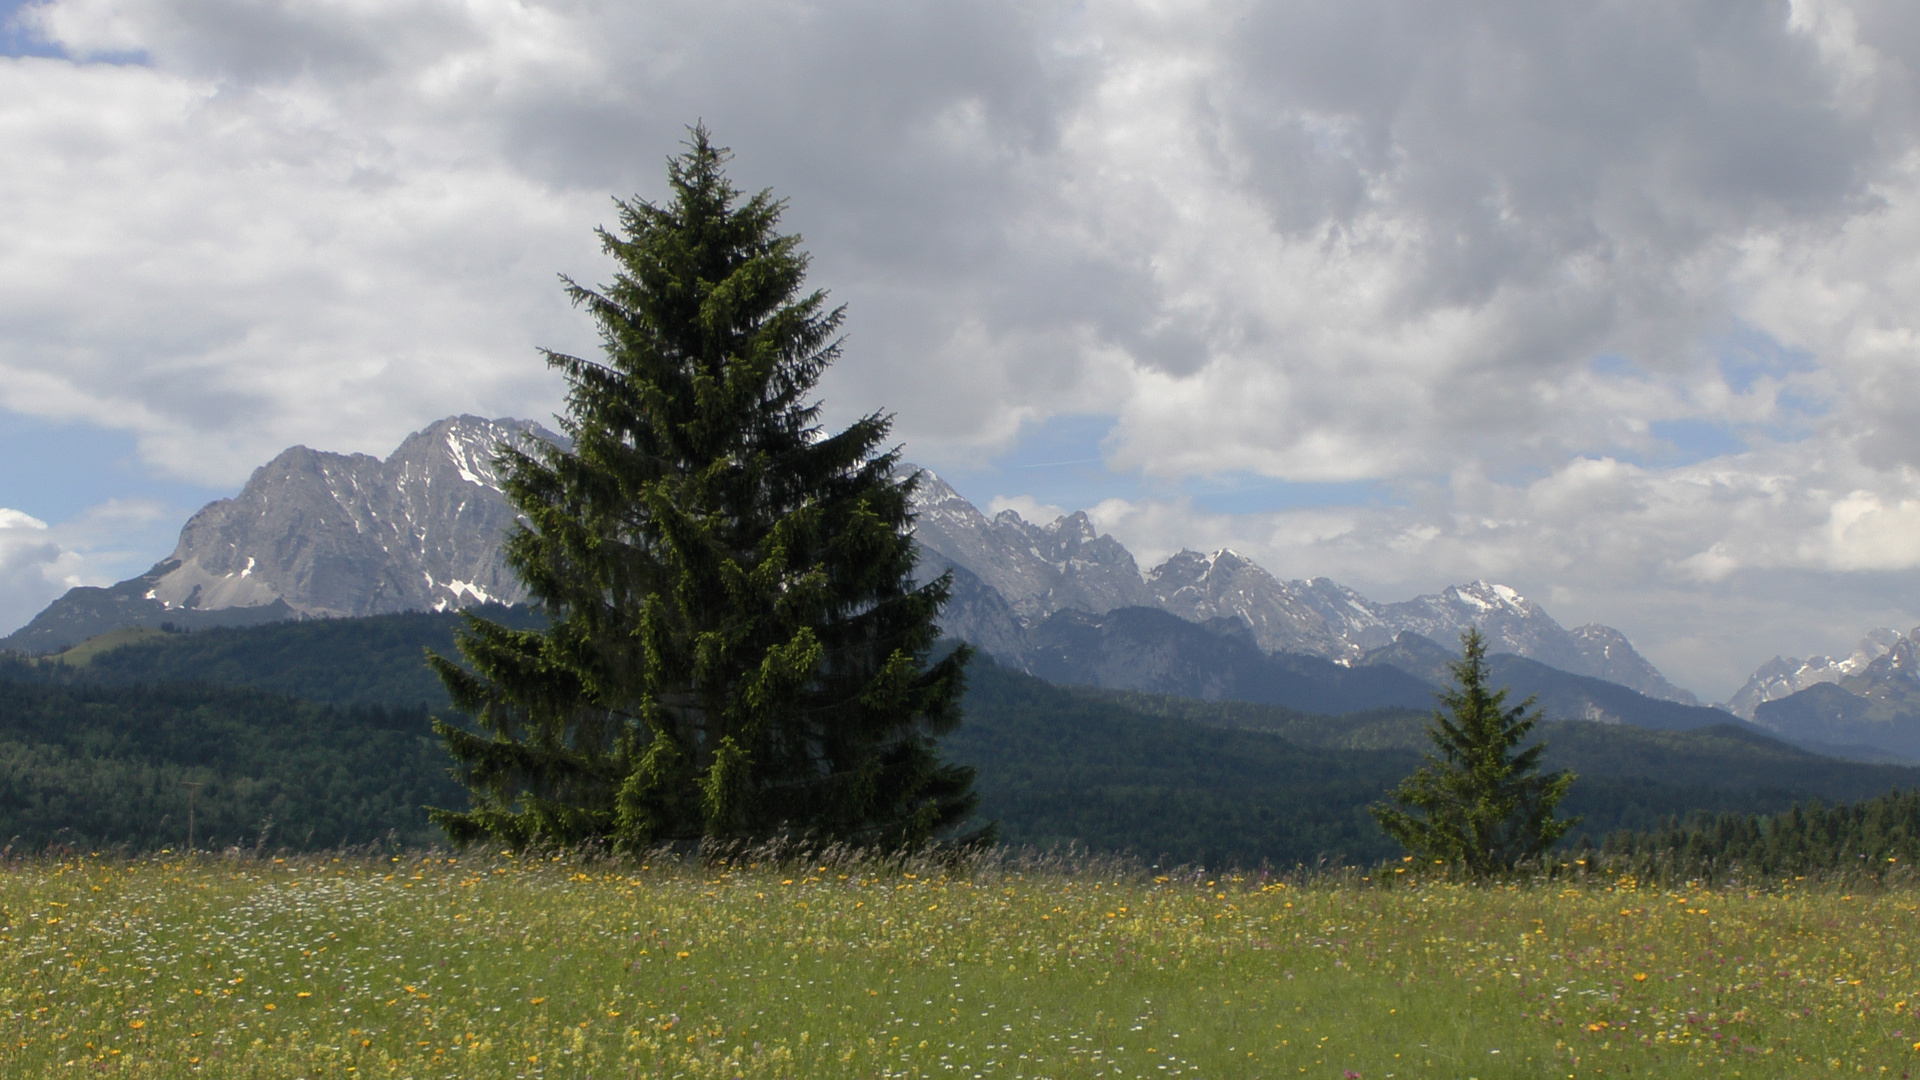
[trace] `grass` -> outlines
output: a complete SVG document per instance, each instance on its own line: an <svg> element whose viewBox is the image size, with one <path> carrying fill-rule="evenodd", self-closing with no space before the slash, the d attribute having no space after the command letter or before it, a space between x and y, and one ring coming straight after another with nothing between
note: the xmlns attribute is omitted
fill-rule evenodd
<svg viewBox="0 0 1920 1080"><path fill-rule="evenodd" d="M956 876L854 864L723 870L666 862L645 866L435 855L229 859L167 856L22 861L0 870L0 1075L480 1077L1311 1077L1804 1076L1818 1072L1903 1077L1920 1061L1918 894L1909 885L1851 893L1836 887L1663 891L1617 880L1466 888L1446 881L1151 877L1108 864L1067 871L1002 862Z"/></svg>
<svg viewBox="0 0 1920 1080"><path fill-rule="evenodd" d="M128 645L163 639L169 636L160 628L130 626L119 628L89 639L60 653L44 658L43 663L62 663L75 667L85 667L101 654Z"/></svg>

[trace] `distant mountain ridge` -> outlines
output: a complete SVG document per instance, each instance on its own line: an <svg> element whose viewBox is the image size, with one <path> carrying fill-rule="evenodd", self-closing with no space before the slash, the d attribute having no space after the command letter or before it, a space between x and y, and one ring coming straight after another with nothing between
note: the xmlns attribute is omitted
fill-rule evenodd
<svg viewBox="0 0 1920 1080"><path fill-rule="evenodd" d="M1506 586L1480 580L1398 603L1379 604L1327 578L1283 581L1235 551L1179 552L1143 574L1132 554L1112 536L1099 535L1084 511L1066 515L1047 525L1031 524L1009 509L989 519L936 474L922 468L915 500L918 540L931 555L927 572L954 565L1001 595L1005 605L994 605L965 594L942 622L950 630L1017 666L1027 662L1024 643L1030 630L1058 611L1100 615L1124 607L1157 607L1196 624L1229 617L1248 627L1258 648L1268 653L1299 653L1350 665L1409 631L1450 647L1466 629L1477 626L1489 641L1490 652L1520 655L1571 673L1619 683L1649 697L1698 706L1695 695L1671 683L1614 628L1593 624L1567 631L1538 605Z"/></svg>
<svg viewBox="0 0 1920 1080"><path fill-rule="evenodd" d="M1751 719L1763 704L1788 697L1817 684L1836 684L1866 671L1868 667L1904 640L1912 640L1889 628L1877 628L1864 635L1850 655L1840 658L1818 655L1804 659L1776 656L1758 668L1743 687L1728 700L1727 707L1736 714ZM1913 635L1920 635L1920 628L1916 628Z"/></svg>
<svg viewBox="0 0 1920 1080"><path fill-rule="evenodd" d="M387 459L291 447L256 471L236 497L211 503L188 520L174 552L141 576L110 587L73 589L0 645L27 652L51 652L125 625L196 627L463 608L484 602L516 603L526 594L504 563L501 541L515 520L491 463L498 444L560 438L531 421L458 416L439 421L405 439ZM914 499L924 578L953 569L954 595L942 618L944 629L1019 667L1042 659L1040 628L1062 611L1097 616L1129 609L1158 609L1197 626L1227 619L1244 627L1253 654L1310 656L1346 669L1410 631L1450 648L1465 628L1479 626L1495 653L1513 653L1568 672L1612 681L1654 698L1695 705L1694 696L1670 683L1615 630L1597 625L1565 630L1536 604L1504 585L1479 581L1393 604L1379 604L1326 578L1283 581L1235 551L1180 552L1144 573L1131 552L1079 511L1040 526L1009 510L989 518L936 475L923 470Z"/></svg>
<svg viewBox="0 0 1920 1080"><path fill-rule="evenodd" d="M1754 707L1754 722L1775 734L1804 745L1861 758L1865 748L1904 760L1920 760L1920 629L1906 637L1881 631L1870 635L1847 661L1829 663L1825 669L1804 663L1793 674L1807 673L1822 676L1837 672L1839 678L1810 678L1804 687L1782 697L1761 701ZM1862 655L1891 637L1885 651L1861 664Z"/></svg>
<svg viewBox="0 0 1920 1080"><path fill-rule="evenodd" d="M444 419L410 436L386 459L291 447L254 472L237 497L208 504L188 521L172 554L139 577L105 588L74 588L0 645L28 652L49 652L121 626L173 624L182 628L250 624L305 617L336 617L460 608L491 601L513 604L525 598L524 590L504 562L501 539L515 520L492 466L497 444L559 437L532 422L460 416Z"/></svg>

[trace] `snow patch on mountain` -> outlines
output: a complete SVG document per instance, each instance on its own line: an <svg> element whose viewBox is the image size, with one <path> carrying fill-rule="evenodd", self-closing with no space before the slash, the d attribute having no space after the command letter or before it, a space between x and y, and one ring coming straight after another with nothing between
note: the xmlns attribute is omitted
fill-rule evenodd
<svg viewBox="0 0 1920 1080"><path fill-rule="evenodd" d="M1262 651L1306 653L1349 664L1409 630L1451 649L1465 630L1478 626L1493 652L1518 654L1572 673L1607 679L1655 698L1698 705L1695 695L1668 682L1617 630L1595 624L1569 631L1511 586L1480 580L1395 604L1379 604L1328 578L1284 581L1230 548L1208 553L1181 551L1143 575L1129 551L1111 536L1099 534L1083 511L1061 516L1045 526L1028 522L1009 509L989 519L938 476L923 470L914 500L917 540L946 564L962 567L1001 595L1021 626L1031 626L1062 609L1098 614L1128 606L1156 607L1197 623L1228 617L1246 626ZM1007 641L1008 630L995 624L994 636Z"/></svg>
<svg viewBox="0 0 1920 1080"><path fill-rule="evenodd" d="M1818 654L1805 659L1776 656L1759 667L1742 687L1725 705L1729 710L1746 719L1754 719L1759 706L1767 702L1782 699L1816 684L1837 683L1852 676L1865 673L1870 666L1907 638L1890 628L1877 628L1864 635L1849 656L1838 658ZM1920 636L1920 627L1913 633Z"/></svg>

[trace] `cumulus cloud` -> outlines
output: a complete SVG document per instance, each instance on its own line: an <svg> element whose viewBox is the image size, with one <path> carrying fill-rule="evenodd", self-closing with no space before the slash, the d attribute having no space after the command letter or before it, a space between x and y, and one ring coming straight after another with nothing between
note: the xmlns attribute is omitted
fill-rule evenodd
<svg viewBox="0 0 1920 1080"><path fill-rule="evenodd" d="M735 178L788 196L820 282L852 306L849 351L824 388L836 419L887 406L916 461L979 461L1057 414L1117 416L1103 451L1111 468L1167 484L1218 476L1384 484L1384 504L1214 516L1176 498L1105 503L1100 516L1145 549L1236 544L1290 574L1326 574L1382 590L1433 588L1466 574L1515 580L1571 616L1617 622L1684 679L1720 647L1749 669L1794 604L1828 605L1808 626L1888 618L1920 561L1920 375L1919 14L1897 0L1634 0L1537 6L1492 0L1184 0L1180 2L727 0L699 5L489 0L44 0L20 17L66 56L0 59L0 198L12 211L0 252L0 407L133 431L149 464L204 483L231 483L290 442L384 454L405 432L456 410L541 417L559 400L532 347L592 347L552 280L605 269L587 229L609 218L608 195L659 194L661 161L696 117L739 150Z"/></svg>
<svg viewBox="0 0 1920 1080"><path fill-rule="evenodd" d="M47 523L15 510L0 507L0 625L12 627L25 623L31 616L66 589L83 582L78 572L80 557L49 534Z"/></svg>

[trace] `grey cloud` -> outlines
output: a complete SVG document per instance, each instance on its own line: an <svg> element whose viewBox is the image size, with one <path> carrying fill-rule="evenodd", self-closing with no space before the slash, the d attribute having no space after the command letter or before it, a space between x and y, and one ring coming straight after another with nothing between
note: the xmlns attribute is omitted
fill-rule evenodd
<svg viewBox="0 0 1920 1080"><path fill-rule="evenodd" d="M1668 585L1717 605L1743 574L1898 573L1901 502L1920 490L1911 380L1920 296L1920 172L1911 171L1920 23L1910 3L1591 2L1314 0L1153 5L1053 2L388 4L56 0L39 17L78 53L144 51L147 68L0 62L0 195L16 214L0 253L0 362L7 405L136 429L146 454L180 473L228 482L290 442L384 451L404 432L455 410L542 416L559 398L531 346L591 349L590 329L560 299L552 274L605 274L587 229L611 218L609 196L661 195L661 164L696 118L737 149L736 181L777 190L816 257L814 280L851 305L849 352L827 382L831 418L891 407L920 459L983 454L1053 412L1117 414L1113 459L1163 479L1241 470L1292 479L1388 478L1409 495L1395 512L1292 547L1304 571L1392 579L1394 566L1567 577L1596 610ZM1812 430L1810 439L1705 471L1522 490L1476 478L1578 473L1578 461L1651 448L1650 424L1674 418ZM1728 383L1710 343L1741 325L1811 355L1809 372ZM1842 552L1820 538L1844 500L1876 523ZM1778 397L1784 385L1831 394L1827 416L1808 419ZM1764 514L1770 482L1792 486L1791 513ZM1626 374L1591 365L1608 352L1630 361ZM1219 539L1250 522L1211 520Z"/></svg>

